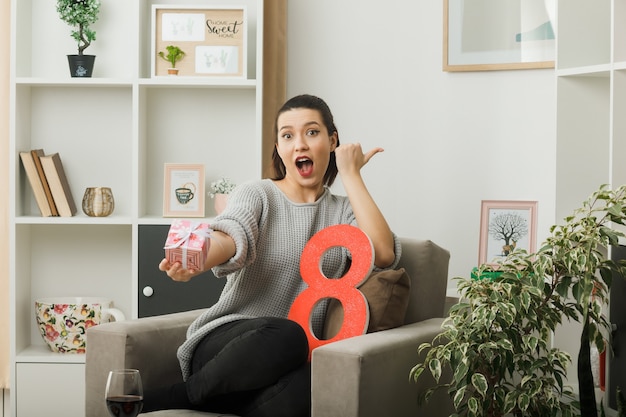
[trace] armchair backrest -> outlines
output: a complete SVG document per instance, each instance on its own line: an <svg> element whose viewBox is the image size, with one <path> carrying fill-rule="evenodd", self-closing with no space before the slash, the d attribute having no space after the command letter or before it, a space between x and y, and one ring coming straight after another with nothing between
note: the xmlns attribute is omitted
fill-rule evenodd
<svg viewBox="0 0 626 417"><path fill-rule="evenodd" d="M443 317L444 313L450 254L448 250L442 248L429 240L419 240L403 237L400 238L402 246L402 256L398 267L404 267L411 280L411 286L409 303L405 319L405 324L417 322L436 317Z"/></svg>

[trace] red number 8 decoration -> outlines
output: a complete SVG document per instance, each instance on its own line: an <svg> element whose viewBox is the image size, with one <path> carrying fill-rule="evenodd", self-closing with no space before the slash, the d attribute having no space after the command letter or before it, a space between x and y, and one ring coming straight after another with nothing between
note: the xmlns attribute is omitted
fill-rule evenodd
<svg viewBox="0 0 626 417"><path fill-rule="evenodd" d="M300 272L304 281L308 284L308 288L301 292L295 300L289 313L288 318L299 323L306 332L309 343L310 352L318 346L366 333L369 322L369 311L367 301L364 296L356 287L368 278L373 266L373 246L368 236L355 226L347 225L336 225L324 229L315 234L309 241L302 252L300 264ZM344 319L341 329L332 339L320 340L313 334L310 323L311 312L318 302L326 298L334 298L340 301L344 310ZM350 251L352 258L351 266L348 271L342 278L330 279L324 276L320 268L322 257L326 252L335 247L344 247Z"/></svg>

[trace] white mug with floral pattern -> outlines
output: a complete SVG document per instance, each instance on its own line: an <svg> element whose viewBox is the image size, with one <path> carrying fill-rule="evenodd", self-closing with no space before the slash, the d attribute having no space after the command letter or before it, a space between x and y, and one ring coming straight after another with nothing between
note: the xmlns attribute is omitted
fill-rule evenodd
<svg viewBox="0 0 626 417"><path fill-rule="evenodd" d="M90 327L111 321L121 321L125 320L125 314L120 310L111 306L114 304L110 300L94 297L56 297L52 298L43 298L35 300L35 312L40 334L43 339L53 352L64 353L86 353L86 330Z"/></svg>

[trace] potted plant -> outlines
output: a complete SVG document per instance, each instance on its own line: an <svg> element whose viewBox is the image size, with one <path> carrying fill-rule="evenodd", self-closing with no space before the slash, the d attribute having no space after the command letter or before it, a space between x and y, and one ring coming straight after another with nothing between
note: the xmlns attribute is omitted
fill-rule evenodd
<svg viewBox="0 0 626 417"><path fill-rule="evenodd" d="M215 181L210 184L211 190L208 195L215 200L214 204L215 210L218 215L223 211L226 206L228 199L228 195L236 188L236 184L232 182L228 177L222 177Z"/></svg>
<svg viewBox="0 0 626 417"><path fill-rule="evenodd" d="M516 249L496 265L483 265L478 268L477 279L459 279L460 301L452 307L439 335L430 343L422 344L418 350L424 359L409 372L412 379L419 379L426 369L434 376L438 385L420 394L420 400L425 402L436 389L447 389L459 416L481 417L522 416L597 416L595 393L590 361L590 346L595 344L601 353L605 347L603 332L608 332L609 324L601 312L607 302L613 274L626 275L626 265L605 258L607 247L617 244L622 233L611 228L610 224L626 224L626 185L612 191L603 185L561 225L552 227L550 237L535 254ZM567 352L551 347L550 335L566 319L582 322L581 347L578 358L579 400L575 400L572 389L563 383L571 358ZM441 378L445 372L449 378Z"/></svg>
<svg viewBox="0 0 626 417"><path fill-rule="evenodd" d="M176 63L184 58L184 56L187 54L177 46L170 45L166 47L167 55L162 51L158 52L158 55L163 59L169 62L171 66L168 70L168 75L178 75L178 71L179 71L176 67Z"/></svg>
<svg viewBox="0 0 626 417"><path fill-rule="evenodd" d="M85 49L90 46L92 41L96 40L96 32L91 27L99 18L100 0L57 0L57 11L61 19L66 23L72 27L71 35L78 45L78 55L68 55L71 77L91 77L95 56L84 54Z"/></svg>

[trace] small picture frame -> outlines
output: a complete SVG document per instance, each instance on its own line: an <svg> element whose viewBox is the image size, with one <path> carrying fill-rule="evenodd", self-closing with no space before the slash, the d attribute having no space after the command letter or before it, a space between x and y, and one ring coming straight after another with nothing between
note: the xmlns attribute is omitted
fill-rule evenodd
<svg viewBox="0 0 626 417"><path fill-rule="evenodd" d="M200 164L184 164L166 163L164 166L164 196L163 217L205 217L205 178L204 165Z"/></svg>
<svg viewBox="0 0 626 417"><path fill-rule="evenodd" d="M152 5L152 48L151 77L167 76L171 64L158 55L161 51L167 56L167 46L176 46L186 54L176 65L179 76L191 76L247 78L247 10L245 6L213 6L209 7L176 5Z"/></svg>
<svg viewBox="0 0 626 417"><path fill-rule="evenodd" d="M536 233L537 201L511 201L483 200L481 204L480 236L479 247L479 265L495 263L498 258L502 258L517 249L523 249L530 253L536 252Z"/></svg>

